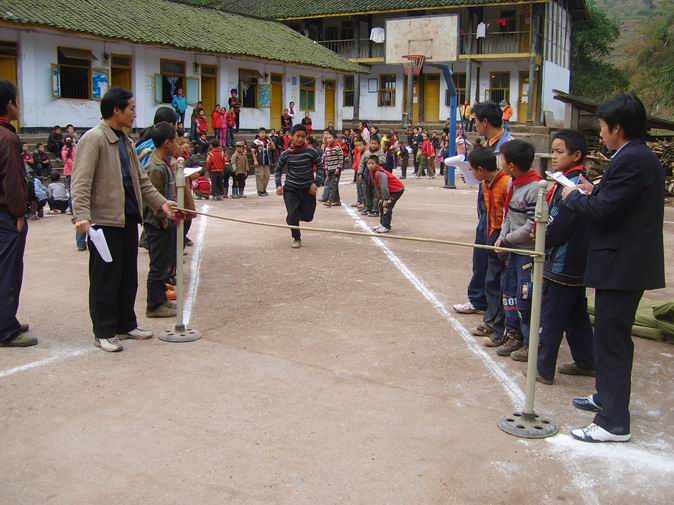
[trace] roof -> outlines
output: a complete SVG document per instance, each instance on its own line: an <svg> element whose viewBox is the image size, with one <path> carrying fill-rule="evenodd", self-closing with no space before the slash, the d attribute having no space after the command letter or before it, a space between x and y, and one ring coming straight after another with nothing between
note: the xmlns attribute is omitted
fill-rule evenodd
<svg viewBox="0 0 674 505"><path fill-rule="evenodd" d="M176 0L176 1L200 5L207 5L224 11L244 13L262 18L284 20L310 18L329 16L342 16L378 12L404 11L442 9L456 7L475 7L502 4L506 5L540 3L548 0L342 0L338 2L331 0ZM584 0L570 0L569 7L575 18L586 16L587 7Z"/></svg>
<svg viewBox="0 0 674 505"><path fill-rule="evenodd" d="M559 90L553 90L554 96L555 99L565 103L571 104L579 109L592 114L596 114L598 104L596 102L572 95ZM667 120L649 115L647 124L649 129L658 129L674 131L674 121Z"/></svg>
<svg viewBox="0 0 674 505"><path fill-rule="evenodd" d="M290 64L304 65L343 72L368 72L364 68L301 35L282 23L163 0L70 0L63 2L48 0L0 0L0 19L10 23L34 27L39 26L143 44L167 46L185 50L200 51L231 56L250 57Z"/></svg>

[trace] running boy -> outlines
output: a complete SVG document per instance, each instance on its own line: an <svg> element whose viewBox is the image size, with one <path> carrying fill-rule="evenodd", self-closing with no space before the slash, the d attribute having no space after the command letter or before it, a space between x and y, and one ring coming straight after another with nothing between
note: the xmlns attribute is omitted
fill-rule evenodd
<svg viewBox="0 0 674 505"><path fill-rule="evenodd" d="M530 250L534 250L534 240L531 235L534 228L534 215L539 187L538 182L542 179L532 167L535 154L533 145L521 140L512 140L503 145L500 151L501 165L507 175L512 176L505 202L504 219L502 230L495 246ZM509 339L496 350L499 356L510 356L517 361L525 361L528 354L528 343L532 286L531 277L533 262L531 256L510 253L502 286L502 294L507 318L509 314L513 316L513 325L506 320L506 326L513 331L508 331ZM518 322L520 331L516 331Z"/></svg>
<svg viewBox="0 0 674 505"><path fill-rule="evenodd" d="M546 252L542 298L541 327L537 381L546 384L552 384L554 380L556 361L563 334L565 333L574 362L560 366L559 373L571 375L594 376L593 328L588 314L586 292L583 280L587 258L590 229L590 221L583 219L562 203L562 186L556 183L548 193L550 216L546 236ZM588 151L585 135L572 130L560 130L552 139L552 167L555 172L561 172L575 184L580 185L580 176L586 174L583 163Z"/></svg>
<svg viewBox="0 0 674 505"><path fill-rule="evenodd" d="M276 166L275 173L275 181L278 195L282 195L287 211L287 224L293 226L299 226L301 221L312 222L316 206L316 197L318 186L324 182L325 176L322 157L319 152L306 144L307 130L303 125L295 125L292 130L292 140L291 147L282 153ZM301 248L301 233L299 229L291 229L293 239L291 247L296 248ZM285 185L282 185L282 175L285 168L286 172ZM314 165L317 169L314 174Z"/></svg>
<svg viewBox="0 0 674 505"><path fill-rule="evenodd" d="M393 209L404 192L404 184L395 176L390 172L381 166L378 155L371 155L367 161L367 165L370 175L372 183L380 196L380 227L373 229L378 233L387 233L391 231L391 226Z"/></svg>

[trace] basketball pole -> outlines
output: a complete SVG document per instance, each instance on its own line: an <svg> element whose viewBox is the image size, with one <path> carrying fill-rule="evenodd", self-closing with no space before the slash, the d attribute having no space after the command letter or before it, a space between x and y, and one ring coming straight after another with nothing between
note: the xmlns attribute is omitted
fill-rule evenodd
<svg viewBox="0 0 674 505"><path fill-rule="evenodd" d="M453 79L453 70L451 65L447 64L429 64L441 69L450 95L449 140L449 156L451 157L457 155L456 138L457 134L456 119L456 114L458 106L458 98L456 88ZM450 168L455 169L455 167L446 167L447 170L445 179L446 183L446 187L455 187L455 174L449 175Z"/></svg>

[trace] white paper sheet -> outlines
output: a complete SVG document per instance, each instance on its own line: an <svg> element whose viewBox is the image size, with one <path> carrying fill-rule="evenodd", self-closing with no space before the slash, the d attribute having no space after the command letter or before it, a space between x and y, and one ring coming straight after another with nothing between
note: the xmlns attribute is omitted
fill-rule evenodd
<svg viewBox="0 0 674 505"><path fill-rule="evenodd" d="M479 185L480 181L475 178L470 169L470 163L464 160L464 155L459 155L451 157L445 159L444 162L447 167L458 167L461 171L464 177L467 184L472 185Z"/></svg>
<svg viewBox="0 0 674 505"><path fill-rule="evenodd" d="M576 187L576 185L570 180L561 172L554 172L546 171L546 174L560 184L567 187ZM584 194L587 194L584 190L579 187L579 191Z"/></svg>
<svg viewBox="0 0 674 505"><path fill-rule="evenodd" d="M184 173L185 177L188 177L202 170L202 167L196 166L198 167L189 167L184 169Z"/></svg>
<svg viewBox="0 0 674 505"><path fill-rule="evenodd" d="M108 263L112 263L112 257L108 246L103 231L99 229L94 229L93 227L89 227L88 235L102 259Z"/></svg>

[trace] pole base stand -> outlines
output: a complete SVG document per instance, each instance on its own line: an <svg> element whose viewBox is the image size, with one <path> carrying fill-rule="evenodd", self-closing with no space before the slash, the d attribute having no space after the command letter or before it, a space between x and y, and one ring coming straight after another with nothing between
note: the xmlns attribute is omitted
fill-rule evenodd
<svg viewBox="0 0 674 505"><path fill-rule="evenodd" d="M198 340L202 337L201 333L197 330L189 328L183 326L179 328L177 326L172 329L163 331L158 338L163 341L168 342L190 342Z"/></svg>
<svg viewBox="0 0 674 505"><path fill-rule="evenodd" d="M545 438L556 435L559 431L558 427L552 420L538 416L537 414L526 414L522 412L518 412L505 416L499 421L498 425L501 430L511 435L523 438L538 439Z"/></svg>

